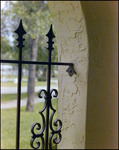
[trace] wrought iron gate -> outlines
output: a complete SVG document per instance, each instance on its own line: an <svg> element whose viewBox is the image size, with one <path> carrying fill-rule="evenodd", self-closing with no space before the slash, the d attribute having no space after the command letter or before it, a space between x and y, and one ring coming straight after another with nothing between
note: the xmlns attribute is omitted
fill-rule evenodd
<svg viewBox="0 0 119 150"><path fill-rule="evenodd" d="M51 139L53 138L53 143L58 144L61 140L62 136L61 135L62 121L58 119L57 118L54 122L54 126L58 126L58 129L54 130L52 125L53 119L53 117L56 111L53 107L51 101L52 97L57 97L58 95L58 91L55 89L50 89L51 70L51 65L62 65L69 66L67 70L66 70L68 73L70 77L74 74L76 74L75 70L73 68L73 63L54 62L51 61L51 55L53 48L54 50L53 46L54 42L51 40L56 37L55 36L53 33L51 24L49 32L45 35L48 37L48 48L47 46L48 52L48 62L30 61L22 61L22 48L24 47L23 42L25 40L23 37L24 34L26 34L26 32L23 27L22 23L22 19L21 18L19 26L15 32L16 33L18 34L18 38L16 39L18 42L17 46L19 49L19 60L1 60L2 63L17 63L18 65L18 80L17 107L17 112L16 131L16 149L19 149L20 133L20 109L21 91L21 80L22 64L39 64L46 65L48 66L47 79L47 91L43 89L42 88L39 92L38 90L38 97L42 99L41 92L44 92L45 96L44 97L45 101L43 109L38 113L41 115L43 123L43 124L42 128L40 123L34 123L31 128L32 137L30 143L31 147L35 149L38 149L41 145L42 149L48 149L48 148L52 149ZM36 147L34 147L34 141L36 138L40 138L42 143L41 143L38 141L36 141ZM39 135L38 133L37 135L34 130L36 126L38 127L36 129L40 131ZM49 109L53 110L52 111L51 116L49 116ZM45 117L43 114L43 113L45 110L46 108L46 119ZM52 137L56 134L58 135L58 139ZM49 136L49 127L51 131L50 138ZM45 132L45 141L44 138L44 130ZM59 121L59 127L58 124L57 124ZM55 94L52 93L55 92Z"/></svg>

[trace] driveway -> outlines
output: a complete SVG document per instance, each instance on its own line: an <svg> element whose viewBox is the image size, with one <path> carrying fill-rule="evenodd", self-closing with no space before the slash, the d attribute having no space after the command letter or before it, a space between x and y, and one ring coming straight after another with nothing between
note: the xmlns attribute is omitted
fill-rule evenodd
<svg viewBox="0 0 119 150"><path fill-rule="evenodd" d="M17 93L17 87L1 87L1 94L12 94L10 93L14 94L12 93ZM41 89L45 89L46 91L47 87L48 86L35 86L35 92L37 92ZM21 87L21 93L26 93L27 91L27 87ZM57 84L55 85L51 85L51 89L54 88L54 89L58 89L58 85Z"/></svg>
<svg viewBox="0 0 119 150"><path fill-rule="evenodd" d="M17 100L11 100L13 101L3 102L1 104L1 109L5 109L10 108L17 107ZM13 94L17 93L17 87L1 87L1 94ZM45 86L35 86L35 92L37 92L41 89L45 89L46 90L47 89L47 85ZM42 102L45 100L43 98L39 98L37 95L34 99L34 103ZM50 89L53 89L51 88L56 89L58 90L58 81L56 80L57 81L54 80L56 84L51 85ZM26 106L27 102L27 98L25 98L21 100L21 106ZM21 93L26 93L27 91L27 87L21 87Z"/></svg>
<svg viewBox="0 0 119 150"><path fill-rule="evenodd" d="M17 107L17 100L11 100L13 101L3 102L1 104L1 109L6 109L10 108ZM45 100L43 98L39 98L37 95L34 99L34 103L44 102L43 101ZM25 98L21 100L21 106L26 106L27 102L27 98Z"/></svg>

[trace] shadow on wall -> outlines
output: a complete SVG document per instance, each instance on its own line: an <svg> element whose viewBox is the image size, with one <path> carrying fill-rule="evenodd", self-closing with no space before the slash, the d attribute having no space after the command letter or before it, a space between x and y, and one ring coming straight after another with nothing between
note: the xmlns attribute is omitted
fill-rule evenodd
<svg viewBox="0 0 119 150"><path fill-rule="evenodd" d="M85 16L88 36L89 48L89 62L88 81L87 102L86 125L86 135L85 148L88 149L99 149L97 148L104 149L112 149L117 148L118 143L117 141L118 137L117 132L118 134L117 123L117 112L118 108L117 99L117 88L118 90L117 81L117 64L118 34L117 36L118 30L118 25L117 27L118 19L118 1L81 1L82 8Z"/></svg>

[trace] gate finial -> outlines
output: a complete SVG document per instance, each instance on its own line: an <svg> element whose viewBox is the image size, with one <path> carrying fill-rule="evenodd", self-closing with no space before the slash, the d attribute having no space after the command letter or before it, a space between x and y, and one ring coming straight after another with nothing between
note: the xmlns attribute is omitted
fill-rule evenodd
<svg viewBox="0 0 119 150"><path fill-rule="evenodd" d="M18 34L18 38L16 39L18 42L17 47L21 48L24 47L23 42L25 39L21 37L25 34L26 34L26 32L23 27L22 20L21 18L19 25L19 26L14 32Z"/></svg>
<svg viewBox="0 0 119 150"><path fill-rule="evenodd" d="M48 38L48 42L47 40L48 45L47 49L51 51L55 48L52 47L52 43L53 44L55 43L51 40L56 37L55 36L52 29L52 25L51 23L50 29L48 33L46 35Z"/></svg>

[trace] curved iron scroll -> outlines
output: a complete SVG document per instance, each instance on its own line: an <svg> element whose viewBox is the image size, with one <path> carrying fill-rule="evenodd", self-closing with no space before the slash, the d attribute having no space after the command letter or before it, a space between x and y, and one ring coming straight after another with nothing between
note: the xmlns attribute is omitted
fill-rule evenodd
<svg viewBox="0 0 119 150"><path fill-rule="evenodd" d="M58 144L61 140L62 136L61 135L62 122L60 121L62 120L56 119L53 124L53 117L56 111L53 107L51 101L50 102L50 106L49 107L51 108L52 112L50 118L50 124L51 134L49 140L49 148L52 149L52 143L51 145L52 141L52 137L53 139L53 143L56 144ZM57 97L58 95L58 91L56 89L52 89L50 92L51 98L52 100L52 93L55 92L55 95L54 93L53 97ZM56 127L58 127L58 129L55 130L55 128L54 130L52 124ZM55 137L53 138L54 135L57 135L59 137ZM58 121L59 123L59 128L58 126Z"/></svg>
<svg viewBox="0 0 119 150"><path fill-rule="evenodd" d="M34 148L34 140L37 138L41 138L42 144L42 149L44 149L44 139L43 135L45 135L43 133L45 129L45 118L43 114L43 113L45 110L47 106L47 91L42 89L42 91L41 89L38 93L38 97L41 98L42 98L41 93L44 92L45 96L44 97L45 101L43 109L40 111L39 112L40 116L41 114L43 124L42 129L41 128L41 124L37 123L34 123L31 128L32 137L31 135L32 138L30 142L31 147L35 149L38 149L40 147L41 143L38 141L36 141L36 145L37 144ZM41 133L36 134L34 131L34 130L36 126L39 126L35 129L39 130L42 130L39 132Z"/></svg>
<svg viewBox="0 0 119 150"><path fill-rule="evenodd" d="M41 124L39 123L34 123L31 128L32 138L30 142L31 147L35 149L38 149L41 145L42 144L42 147L40 148L44 149L44 143L45 143L44 139L43 135L44 137L44 133L43 133L45 129L45 118L43 114L43 113L47 107L47 96L48 94L46 90L43 89L38 92L38 97L41 98L42 98L42 97L41 93L44 92L44 97L45 101L43 109L40 111L39 112L40 116L41 114L43 124L42 126L42 130L41 128ZM49 148L52 149L52 140L54 144L58 144L61 140L62 137L61 134L62 123L61 120L57 119L53 122L53 117L56 111L53 107L51 101L52 97L57 97L58 95L58 91L56 89L52 89L50 92L50 98L51 98L49 102L49 107L52 111L50 118L50 126L51 134L49 138ZM42 143L40 143L40 141L36 141L36 144L38 145L34 146L34 142L36 138L40 138ZM34 130L35 130L35 126L37 130L41 130L40 133L36 134ZM57 129L53 129L53 125L58 128ZM57 138L55 137L53 138L54 135L58 136L57 137ZM59 127L58 127L58 123L59 123ZM55 94L52 93L55 92ZM39 127L36 127L37 126Z"/></svg>

